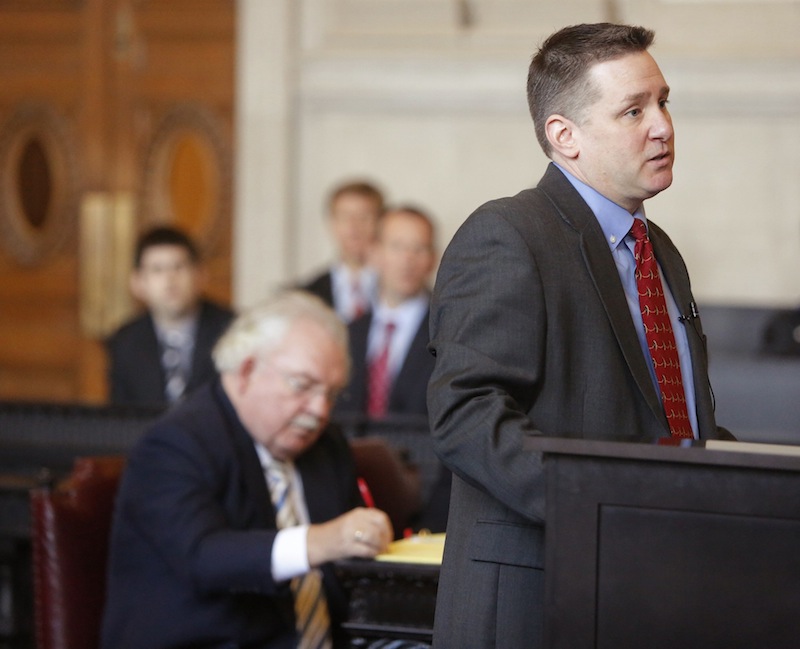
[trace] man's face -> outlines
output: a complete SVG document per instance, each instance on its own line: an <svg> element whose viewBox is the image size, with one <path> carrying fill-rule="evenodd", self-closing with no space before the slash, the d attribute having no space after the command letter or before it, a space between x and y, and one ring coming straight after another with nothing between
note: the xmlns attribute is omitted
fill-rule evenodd
<svg viewBox="0 0 800 649"><path fill-rule="evenodd" d="M301 320L292 325L278 348L263 356L246 361L236 374L233 384L236 394L232 398L240 418L252 437L267 448L272 456L280 460L295 459L316 442L327 423L336 396L345 385L347 378L346 351L316 322Z"/></svg>
<svg viewBox="0 0 800 649"><path fill-rule="evenodd" d="M419 294L433 270L435 262L431 229L427 222L412 213L397 211L387 213L383 218L374 258L379 277L381 296L391 307Z"/></svg>
<svg viewBox="0 0 800 649"><path fill-rule="evenodd" d="M156 245L146 249L143 253L139 267L134 271L131 281L131 287L134 295L148 307L156 319L174 319L186 316L195 308L202 286L201 271L191 258L187 250L179 245Z"/></svg>
<svg viewBox="0 0 800 649"><path fill-rule="evenodd" d="M331 207L330 221L332 232L343 260L347 263L354 265L361 265L365 263L375 238L377 224L379 216L379 209L374 200L356 193L344 193L337 198Z"/></svg>
<svg viewBox="0 0 800 649"><path fill-rule="evenodd" d="M653 196L670 186L674 159L674 134L671 117L667 108L669 89L659 68L649 53L641 52L597 64L589 71L589 77L599 92L599 99L587 108L574 133L578 143L577 156L573 161L579 178L617 204L632 212L639 208L644 200Z"/></svg>

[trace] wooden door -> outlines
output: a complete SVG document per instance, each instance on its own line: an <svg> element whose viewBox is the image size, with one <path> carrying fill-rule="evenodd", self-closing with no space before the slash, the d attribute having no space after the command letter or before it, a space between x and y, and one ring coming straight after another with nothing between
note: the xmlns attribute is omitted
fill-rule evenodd
<svg viewBox="0 0 800 649"><path fill-rule="evenodd" d="M106 395L103 338L136 309L126 289L133 244L139 230L156 223L173 223L185 228L198 240L210 271L209 296L229 303L231 279L231 197L236 0L0 0L0 399L102 402Z"/></svg>

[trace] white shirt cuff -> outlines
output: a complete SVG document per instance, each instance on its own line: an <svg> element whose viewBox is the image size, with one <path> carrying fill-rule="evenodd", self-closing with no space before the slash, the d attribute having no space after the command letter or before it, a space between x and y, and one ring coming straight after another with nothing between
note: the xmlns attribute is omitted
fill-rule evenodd
<svg viewBox="0 0 800 649"><path fill-rule="evenodd" d="M273 578L276 582L285 581L307 573L309 568L307 549L307 541L308 525L300 525L279 530L273 544L271 562L271 569Z"/></svg>

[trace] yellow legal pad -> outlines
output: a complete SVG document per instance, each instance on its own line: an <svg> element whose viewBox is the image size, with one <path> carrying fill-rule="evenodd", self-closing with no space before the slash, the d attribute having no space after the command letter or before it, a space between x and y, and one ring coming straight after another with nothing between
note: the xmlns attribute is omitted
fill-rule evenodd
<svg viewBox="0 0 800 649"><path fill-rule="evenodd" d="M386 553L378 555L374 558L379 561L405 563L430 564L441 564L442 560L445 538L445 533L435 534L416 535L392 542Z"/></svg>

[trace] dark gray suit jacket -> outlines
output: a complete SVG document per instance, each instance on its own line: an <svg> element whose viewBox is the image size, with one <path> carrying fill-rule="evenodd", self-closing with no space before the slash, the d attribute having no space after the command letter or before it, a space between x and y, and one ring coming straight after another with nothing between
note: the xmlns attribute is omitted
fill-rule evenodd
<svg viewBox="0 0 800 649"><path fill-rule="evenodd" d="M428 394L430 420L437 454L454 473L445 553L438 594L434 641L436 649L540 648L543 616L544 492L541 454L524 450L523 440L534 435L647 442L669 435L668 425L643 356L616 267L596 217L560 171L552 164L536 188L481 206L460 228L443 256L431 304L431 348L437 356ZM717 437L701 322L697 319L688 335L693 368L700 438ZM685 263L667 235L650 221L650 234L656 254L679 308L687 313L693 299Z"/></svg>

